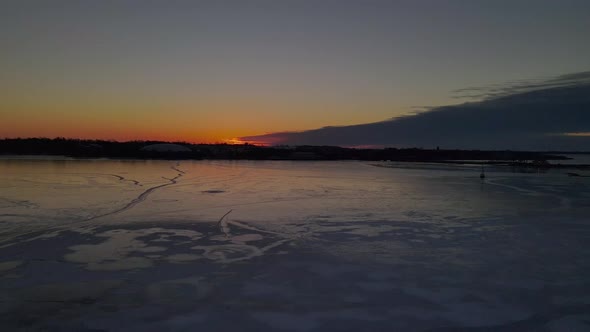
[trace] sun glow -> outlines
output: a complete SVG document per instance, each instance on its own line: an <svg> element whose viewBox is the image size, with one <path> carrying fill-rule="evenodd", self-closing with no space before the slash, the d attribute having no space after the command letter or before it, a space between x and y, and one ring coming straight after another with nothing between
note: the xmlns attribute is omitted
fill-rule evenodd
<svg viewBox="0 0 590 332"><path fill-rule="evenodd" d="M244 140L238 137L234 137L234 138L229 139L225 139L224 138L223 143L231 145L242 145L246 144L258 146L266 146L270 145L259 141L252 141Z"/></svg>

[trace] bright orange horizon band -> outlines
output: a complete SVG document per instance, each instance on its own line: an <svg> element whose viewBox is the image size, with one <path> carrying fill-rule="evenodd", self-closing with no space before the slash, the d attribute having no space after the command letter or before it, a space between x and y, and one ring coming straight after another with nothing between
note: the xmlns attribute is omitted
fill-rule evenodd
<svg viewBox="0 0 590 332"><path fill-rule="evenodd" d="M244 140L238 137L228 138L218 138L210 139L192 138L188 139L186 138L162 135L158 135L142 137L129 136L117 137L89 136L52 135L16 135L14 136L2 136L0 139L19 139L42 138L53 139L62 138L69 139L92 140L115 141L119 142L136 141L152 141L175 142L182 142L192 144L220 144L239 145L248 144L262 146L270 145L271 142L266 143L266 142Z"/></svg>

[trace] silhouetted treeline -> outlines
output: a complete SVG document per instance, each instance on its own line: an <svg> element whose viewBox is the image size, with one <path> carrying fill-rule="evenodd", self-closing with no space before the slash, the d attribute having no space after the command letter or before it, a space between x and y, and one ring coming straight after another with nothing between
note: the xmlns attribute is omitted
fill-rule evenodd
<svg viewBox="0 0 590 332"><path fill-rule="evenodd" d="M131 141L123 142L100 140L88 140L57 138L53 139L43 138L30 138L22 139L18 138L16 139L6 139L0 140L0 154L27 155L59 155L84 158L126 158L155 159L168 157L186 159L197 159L201 157L198 153L159 153L148 151L141 151L145 146L167 142L153 141ZM184 145L187 143L179 142L174 144Z"/></svg>
<svg viewBox="0 0 590 332"><path fill-rule="evenodd" d="M115 141L70 139L60 138L50 139L46 138L0 139L0 154L9 155L59 155L83 158L127 158L150 159L238 159L261 160L356 160L377 161L381 160L402 161L422 161L427 162L469 160L492 161L533 162L541 164L549 160L568 159L564 157L535 152L507 151L453 150L437 150L413 148L399 149L394 148L378 149L360 149L329 146L303 146L291 147L287 146L267 147L246 144L242 145L214 144L192 144L184 142L138 141L119 142ZM183 147L186 151L177 152L169 151L150 150L146 148L158 144L173 144Z"/></svg>

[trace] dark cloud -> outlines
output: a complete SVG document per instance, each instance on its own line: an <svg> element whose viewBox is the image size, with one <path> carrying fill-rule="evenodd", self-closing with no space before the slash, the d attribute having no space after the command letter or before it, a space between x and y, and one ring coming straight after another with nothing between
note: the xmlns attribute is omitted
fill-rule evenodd
<svg viewBox="0 0 590 332"><path fill-rule="evenodd" d="M559 76L553 79L553 81L571 81L574 83L578 83L583 82L588 83L590 80L590 71L586 71L584 72L572 73Z"/></svg>
<svg viewBox="0 0 590 332"><path fill-rule="evenodd" d="M454 98L467 99L489 99L519 93L542 89L580 85L581 84L590 84L590 70L585 72L571 73L549 78L539 79L520 80L508 82L504 84L495 84L487 86L462 88L453 91L455 94Z"/></svg>
<svg viewBox="0 0 590 332"><path fill-rule="evenodd" d="M524 84L520 87L507 87L498 94L478 102L470 102L458 105L438 107L419 113L381 122L339 127L329 127L301 132L277 133L241 138L247 141L297 145L303 144L352 146L371 145L406 147L432 147L488 149L581 150L590 150L590 136L568 136L563 133L581 133L590 132L590 72L574 74L565 75L534 84Z"/></svg>

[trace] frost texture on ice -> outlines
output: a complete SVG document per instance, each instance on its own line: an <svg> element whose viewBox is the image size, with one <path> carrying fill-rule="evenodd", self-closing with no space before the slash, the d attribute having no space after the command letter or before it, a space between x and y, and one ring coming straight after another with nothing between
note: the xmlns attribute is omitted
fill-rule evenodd
<svg viewBox="0 0 590 332"><path fill-rule="evenodd" d="M588 330L590 309L590 250L589 246L590 184L586 178L571 178L556 170L545 173L513 173L491 168L481 182L478 170L463 166L401 165L378 167L359 162L277 162L58 160L0 161L0 282L0 330L93 330L128 331L193 330L197 325L205 330L233 330L256 331L278 329L288 331L397 330L418 331L535 331Z"/></svg>

